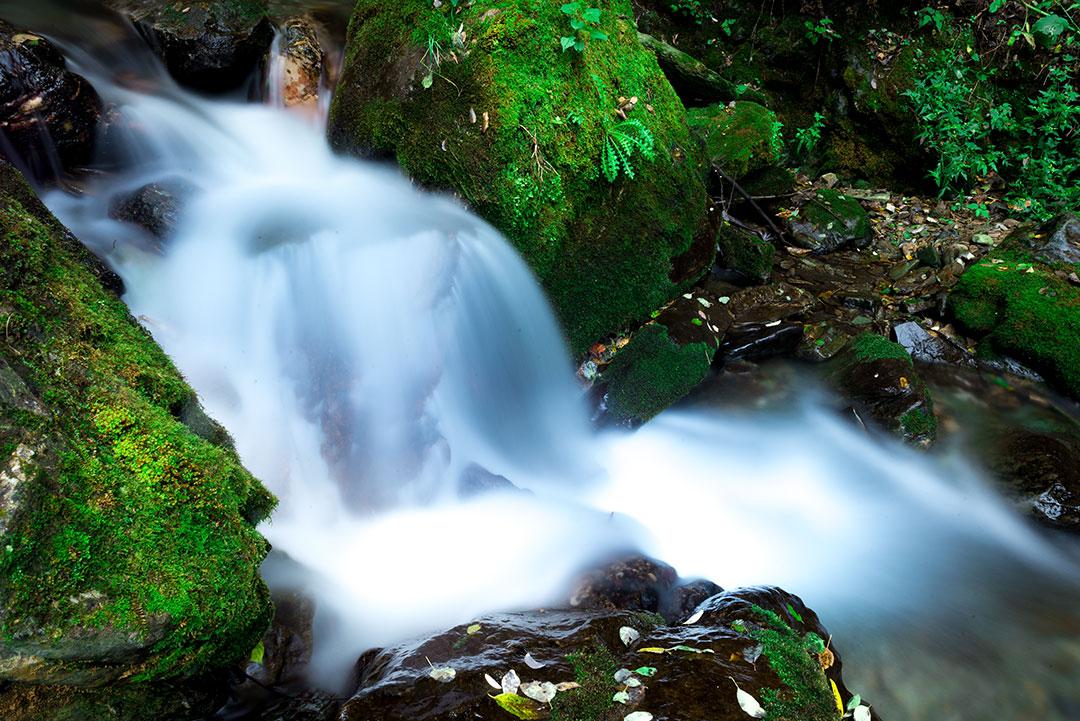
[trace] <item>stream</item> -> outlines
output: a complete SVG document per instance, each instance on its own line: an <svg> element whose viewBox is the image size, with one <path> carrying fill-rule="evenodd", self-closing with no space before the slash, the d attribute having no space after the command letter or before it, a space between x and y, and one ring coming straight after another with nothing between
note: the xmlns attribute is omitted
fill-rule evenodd
<svg viewBox="0 0 1080 721"><path fill-rule="evenodd" d="M119 114L98 173L77 193L53 190L44 199L62 221L125 280L125 302L196 388L208 412L228 429L246 466L278 496L281 505L261 530L288 562L266 565L269 585L303 583L317 599L314 682L338 690L363 650L457 624L488 611L543 607L561 597L579 570L622 552L639 550L674 565L683 576L705 576L726 587L773 583L799 595L820 614L844 657L847 683L890 719L1066 721L1080 716L1080 540L1034 527L985 481L974 462L957 452L930 455L870 437L834 414L811 387L783 411L733 413L672 409L636 432L595 431L552 310L527 266L502 236L451 198L416 189L394 167L333 156L318 121L272 106L196 96L175 86L131 30L61 11L47 23L72 64ZM111 203L150 182L182 187L185 196L175 233L163 247L142 229L109 218ZM460 480L478 466L530 490L460 498Z"/></svg>

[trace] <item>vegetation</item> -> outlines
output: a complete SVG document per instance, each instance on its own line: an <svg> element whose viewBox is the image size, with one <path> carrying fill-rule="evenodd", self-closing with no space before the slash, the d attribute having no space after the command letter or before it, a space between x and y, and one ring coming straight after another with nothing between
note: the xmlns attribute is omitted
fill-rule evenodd
<svg viewBox="0 0 1080 721"><path fill-rule="evenodd" d="M563 52L569 49L573 49L579 53L584 51L589 41L603 41L608 39L608 35L599 29L601 14L601 9L593 7L584 8L580 2L572 2L561 5L561 11L568 16L571 30L571 35L560 37L560 42Z"/></svg>
<svg viewBox="0 0 1080 721"><path fill-rule="evenodd" d="M612 705L612 695L618 687L613 678L618 666L615 658L607 647L597 638L592 648L569 654L568 659L574 669L576 681L581 687L557 695L552 702L552 721L594 721L603 717Z"/></svg>

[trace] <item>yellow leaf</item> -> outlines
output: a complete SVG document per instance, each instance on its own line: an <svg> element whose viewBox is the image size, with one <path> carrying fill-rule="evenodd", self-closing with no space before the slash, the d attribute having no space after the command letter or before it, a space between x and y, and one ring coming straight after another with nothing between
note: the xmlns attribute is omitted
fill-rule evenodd
<svg viewBox="0 0 1080 721"><path fill-rule="evenodd" d="M638 652L643 653L662 654L666 653L667 649L656 647L646 647L638 649Z"/></svg>
<svg viewBox="0 0 1080 721"><path fill-rule="evenodd" d="M907 389L910 384L906 377L901 376L899 380L899 385L901 389Z"/></svg>
<svg viewBox="0 0 1080 721"><path fill-rule="evenodd" d="M473 624L467 627L466 632L469 635L473 635L481 630L481 624Z"/></svg>
<svg viewBox="0 0 1080 721"><path fill-rule="evenodd" d="M260 640L256 647L252 651L250 655L250 662L257 664L262 665L264 660L265 652L264 642Z"/></svg>
<svg viewBox="0 0 1080 721"><path fill-rule="evenodd" d="M830 683L836 705L841 717L844 717L845 711L841 696L835 681L830 679Z"/></svg>
<svg viewBox="0 0 1080 721"><path fill-rule="evenodd" d="M539 705L527 698L516 694L506 693L501 693L490 697L503 709L520 719L527 721L535 721L544 718L544 713Z"/></svg>

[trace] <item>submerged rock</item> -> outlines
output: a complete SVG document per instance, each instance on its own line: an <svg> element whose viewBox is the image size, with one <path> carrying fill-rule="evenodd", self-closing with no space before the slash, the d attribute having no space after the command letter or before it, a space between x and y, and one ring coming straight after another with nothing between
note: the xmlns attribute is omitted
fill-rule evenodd
<svg viewBox="0 0 1080 721"><path fill-rule="evenodd" d="M162 59L170 73L180 84L208 92L220 92L235 89L251 76L259 62L265 58L274 37L274 28L267 14L267 0L190 0L183 3L158 3L139 0L117 0L116 4L127 12L139 31Z"/></svg>
<svg viewBox="0 0 1080 721"><path fill-rule="evenodd" d="M851 341L846 348L829 362L828 375L831 381L844 397L850 401L859 417L901 437L909 443L927 445L935 440L937 433L937 421L928 389L916 370L911 358L902 347L879 335L864 333Z"/></svg>
<svg viewBox="0 0 1080 721"><path fill-rule="evenodd" d="M788 225L793 241L800 247L819 253L827 253L849 245L862 248L871 240L869 221L866 211L856 199L833 189L821 188L793 215L788 218Z"/></svg>
<svg viewBox="0 0 1080 721"><path fill-rule="evenodd" d="M124 678L142 681L197 674L247 656L270 619L271 608L257 568L268 546L254 527L271 509L275 499L243 469L231 446L210 443L180 421L198 401L172 364L102 282L107 276L93 257L41 206L16 170L0 164L0 221L6 241L0 245L0 316L5 318L4 344L0 344L0 515L0 682L94 686Z"/></svg>
<svg viewBox="0 0 1080 721"><path fill-rule="evenodd" d="M329 138L336 150L366 156L395 156L405 172L421 184L454 191L509 238L534 270L559 314L574 352L645 318L706 269L712 259L712 238L705 221L706 199L682 105L651 54L639 41L628 0L606 4L593 28L607 37L586 40L583 50L563 49L559 40L572 30L560 4L521 0L432 5L431 0L405 0L395 3L360 0L351 21L344 69L330 109Z"/></svg>
<svg viewBox="0 0 1080 721"><path fill-rule="evenodd" d="M845 705L852 695L843 684L840 657L818 617L795 596L775 588L749 588L715 594L696 606L700 615L691 625L669 625L657 615L625 610L558 610L492 615L469 621L480 629L468 634L465 625L416 641L366 654L361 661L359 689L342 711L344 721L439 721L470 718L497 721L512 717L566 721L599 721L622 718L636 711L684 721L742 721L748 717L739 705L734 683L760 701L770 718L798 718L807 721L835 721L839 714L833 688ZM546 705L527 698L525 688L533 681L563 686ZM525 685L501 695L488 684L485 674L497 683L512 669ZM452 668L456 674L448 684L432 679L430 664ZM541 667L526 666L526 653Z"/></svg>
<svg viewBox="0 0 1080 721"><path fill-rule="evenodd" d="M49 41L35 34L20 31L0 19L0 156L17 165L38 181L51 180L64 171L89 162L93 158L98 124L101 114L101 101L88 81L66 69L64 57Z"/></svg>
<svg viewBox="0 0 1080 721"><path fill-rule="evenodd" d="M112 218L138 225L160 240L167 238L171 234L178 222L184 196L191 190L187 184L178 182L148 184L129 194L116 199L109 209L109 214Z"/></svg>

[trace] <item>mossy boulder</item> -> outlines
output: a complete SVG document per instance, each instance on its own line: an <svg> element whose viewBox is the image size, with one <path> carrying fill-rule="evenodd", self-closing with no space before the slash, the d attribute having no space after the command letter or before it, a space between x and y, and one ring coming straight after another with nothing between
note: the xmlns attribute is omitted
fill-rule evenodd
<svg viewBox="0 0 1080 721"><path fill-rule="evenodd" d="M350 24L343 72L330 112L329 139L336 150L369 157L394 156L408 175L427 186L452 190L508 237L534 269L561 318L574 351L647 316L705 269L712 257L691 252L695 241L711 247L711 238L705 230L706 195L682 105L651 54L640 44L628 1L619 0L590 3L601 11L596 28L608 38L590 40L582 52L561 49L560 38L571 34L571 17L560 11L560 4L535 0L482 0L455 8L449 2L436 9L429 0L406 0L396 3L359 0ZM612 183L602 174L602 159L623 132L641 140L643 127L654 145L653 159L635 149Z"/></svg>
<svg viewBox="0 0 1080 721"><path fill-rule="evenodd" d="M737 101L733 103L690 109L687 114L692 133L702 147L703 172L707 174L715 164L727 175L736 181L754 171L778 164L783 155L783 145L780 133L780 125L775 114L766 107L751 101Z"/></svg>
<svg viewBox="0 0 1080 721"><path fill-rule="evenodd" d="M818 253L827 253L849 245L860 247L867 245L871 239L868 213L856 199L833 189L824 188L816 191L799 209L798 213L789 216L788 223L791 237L795 244Z"/></svg>
<svg viewBox="0 0 1080 721"><path fill-rule="evenodd" d="M1068 227L1053 223L1042 228L1023 226L1010 235L997 249L964 273L950 295L951 311L959 329L979 340L981 351L1015 358L1043 374L1053 384L1074 398L1080 399L1080 287L1075 279L1080 275L1080 263L1044 263L1036 260L1036 253L1046 257L1046 239L1056 237L1055 229L1064 231Z"/></svg>
<svg viewBox="0 0 1080 721"><path fill-rule="evenodd" d="M770 241L749 229L724 220L716 236L718 250L717 267L736 273L739 279L751 284L763 284L768 282L772 272L772 266L776 248Z"/></svg>
<svg viewBox="0 0 1080 721"><path fill-rule="evenodd" d="M871 333L865 333L852 339L846 348L828 362L827 375L832 384L850 403L859 417L916 445L930 445L937 437L937 422L929 390L916 369L911 357L903 347L881 336Z"/></svg>
<svg viewBox="0 0 1080 721"><path fill-rule="evenodd" d="M94 686L120 678L143 680L190 675L242 659L258 640L272 613L268 593L257 571L268 547L254 527L275 505L270 493L242 467L224 431L206 417L180 373L106 286L109 274L48 212L15 170L0 164L0 316L4 330L0 340L0 680Z"/></svg>
<svg viewBox="0 0 1080 721"><path fill-rule="evenodd" d="M114 4L127 13L139 31L161 58L172 76L181 84L207 92L222 92L237 88L250 78L269 50L274 36L274 28L268 16L268 0L186 0L182 2L148 2L144 0L114 0Z"/></svg>

